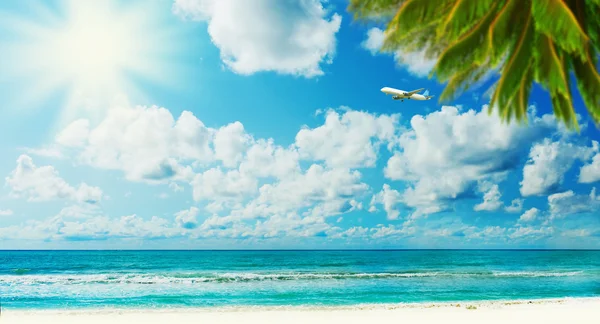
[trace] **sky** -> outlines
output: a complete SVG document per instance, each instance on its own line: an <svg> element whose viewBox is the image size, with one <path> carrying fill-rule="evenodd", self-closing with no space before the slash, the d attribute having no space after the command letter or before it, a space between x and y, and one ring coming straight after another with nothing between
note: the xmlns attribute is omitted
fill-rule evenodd
<svg viewBox="0 0 600 324"><path fill-rule="evenodd" d="M573 95L582 130L578 133L567 129L555 120L547 93L537 85L529 98L528 123L502 123L489 108L489 88L498 77L494 74L446 104L436 100L399 102L379 91L386 86L406 90L425 88L433 95L439 95L445 86L428 76L436 61L417 53L381 53L384 25L353 21L345 0L249 0L15 1L0 2L0 99L0 180L0 249L347 249L428 248L533 248L600 249L600 149L600 132L589 117L578 93Z"/></svg>

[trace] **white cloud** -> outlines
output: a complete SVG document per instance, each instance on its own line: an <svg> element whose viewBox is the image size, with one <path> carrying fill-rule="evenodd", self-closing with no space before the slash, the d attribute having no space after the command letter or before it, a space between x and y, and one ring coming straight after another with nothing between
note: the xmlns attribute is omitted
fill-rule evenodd
<svg viewBox="0 0 600 324"><path fill-rule="evenodd" d="M368 185L361 182L361 172L341 168L329 169L317 164L313 164L304 173L283 179L277 183L263 185L257 198L245 206L243 213L249 216L276 214L283 214L305 208L318 208L321 203L330 208L319 208L326 213L318 216L323 217L336 215L339 211L352 208L349 201L368 190Z"/></svg>
<svg viewBox="0 0 600 324"><path fill-rule="evenodd" d="M348 111L341 115L330 109L327 113L324 125L312 129L305 127L296 134L296 145L303 158L325 161L330 167L348 167L353 168L374 166L377 160L379 146L394 139L398 125L399 115L382 115L378 116L364 112L356 111Z"/></svg>
<svg viewBox="0 0 600 324"><path fill-rule="evenodd" d="M358 237L391 241L411 237L418 231L421 241L431 237L501 242L501 234L529 240L543 237L549 230L536 228L516 229L532 217L533 210L526 211L514 228L479 228L461 223L431 225L434 216L423 222L417 216L451 210L455 200L481 192L483 199L472 207L476 211L503 209L512 213L522 212L523 199L513 199L510 206L504 206L500 192L502 182L510 171L516 170L533 144L562 131L551 116L536 117L531 113L529 126L502 123L496 116L489 116L485 106L481 112L447 107L427 115L412 117L409 129L399 123L399 115L377 115L344 108L324 111L323 125L300 128L292 145L280 146L272 139L256 139L246 131L240 122L233 122L219 128L209 128L189 112L183 112L177 120L163 107L114 108L99 125L88 125L81 121L66 128L55 140L66 153L75 153L78 161L100 168L120 170L131 181L159 181L175 192L183 190L182 183L190 184L192 198L203 205L176 212L171 219L109 218L100 212L64 211L39 235L53 239L105 239L112 237L130 238L134 235L156 238L183 236L198 238L248 239L318 237L354 239ZM406 218L401 226L356 227L352 230L338 228L336 222L342 215L363 209L365 203L372 213L381 205L389 220ZM386 183L375 195L357 168L368 168L378 165L382 146L392 153L384 170L384 176L399 183ZM61 195L79 201L92 194L92 187L82 184L76 193ZM140 230L132 228L120 232L103 223L110 219L117 223L139 224ZM551 202L560 207L548 208L554 210L567 209L568 202ZM163 178L147 172L163 167ZM349 222L362 222L360 218L348 217ZM80 237L75 236L76 227L84 234ZM198 220L200 213L207 213L203 220ZM377 171L367 170L370 178ZM82 218L72 222L75 214Z"/></svg>
<svg viewBox="0 0 600 324"><path fill-rule="evenodd" d="M591 162L582 166L580 170L579 181L581 183L591 183L595 182L600 181L600 153L597 153L593 158ZM598 143L594 141L594 145L595 147Z"/></svg>
<svg viewBox="0 0 600 324"><path fill-rule="evenodd" d="M597 144L590 148L566 142L562 140L553 142L547 138L541 143L535 144L530 150L528 163L523 167L523 179L521 183L520 191L523 196L542 195L557 189L562 183L564 178L564 174L570 169L576 160L588 160L593 153L598 150Z"/></svg>
<svg viewBox="0 0 600 324"><path fill-rule="evenodd" d="M23 148L24 152L30 155L60 159L64 158L64 156L61 151L59 147L49 146L51 147L33 148Z"/></svg>
<svg viewBox="0 0 600 324"><path fill-rule="evenodd" d="M74 121L56 135L56 142L61 145L68 147L80 147L84 146L89 135L90 122L86 119L79 119Z"/></svg>
<svg viewBox="0 0 600 324"><path fill-rule="evenodd" d="M374 206L376 204L382 204L387 214L387 220L395 220L399 218L400 212L396 209L397 205L401 202L401 194L396 190L392 189L388 184L384 184L382 191L373 196L370 204L373 209L369 211L375 211Z"/></svg>
<svg viewBox="0 0 600 324"><path fill-rule="evenodd" d="M395 239L406 237L415 234L415 227L402 227L390 224L386 226L380 224L378 226L370 228L359 226L351 227L343 231L339 231L331 236L334 238L361 239L368 240Z"/></svg>
<svg viewBox="0 0 600 324"><path fill-rule="evenodd" d="M207 22L212 42L221 50L221 58L225 65L237 73L247 75L262 71L275 71L279 73L312 77L322 75L321 63L331 63L335 54L336 36L341 24L341 15L333 14L330 18L319 0L288 1L270 0L247 0L243 1L227 0L174 0L172 11L181 18Z"/></svg>
<svg viewBox="0 0 600 324"><path fill-rule="evenodd" d="M78 161L98 168L120 170L124 172L127 179L135 181L160 182L166 180L189 180L193 176L190 167L181 165L185 162L207 163L215 159L209 144L215 131L207 127L190 112L184 111L176 121L166 108L137 106L138 107L115 107L109 110L107 116L97 126L92 128L87 132L81 130L86 123L81 120L76 121L65 128L56 139L64 145L69 145L79 151Z"/></svg>
<svg viewBox="0 0 600 324"><path fill-rule="evenodd" d="M102 190L97 187L90 186L85 183L81 183L78 187L73 187L60 177L57 171L51 166L45 166L37 167L33 162L32 158L26 155L21 155L17 160L17 166L6 179L6 183L11 189L11 195L15 197L27 197L29 201L46 201L56 199L68 199L83 202L95 203L101 200L103 196Z"/></svg>
<svg viewBox="0 0 600 324"><path fill-rule="evenodd" d="M18 226L0 228L0 239L32 240L53 241L79 241L121 239L156 239L180 236L182 231L172 226L168 220L157 217L146 219L135 214L119 217L108 217L97 205L83 204L65 207L56 215L40 221L36 220L28 220Z"/></svg>
<svg viewBox="0 0 600 324"><path fill-rule="evenodd" d="M195 201L208 200L240 200L257 191L258 182L255 178L242 173L236 170L232 170L224 172L220 167L216 167L199 174L196 174L191 184L193 188L193 196Z"/></svg>
<svg viewBox="0 0 600 324"><path fill-rule="evenodd" d="M489 116L485 105L480 113L473 110L460 113L456 107L443 106L440 110L426 116L416 115L411 120L412 129L402 134L398 143L401 150L396 152L388 161L384 171L386 178L408 182L408 186L403 193L403 200L406 205L415 209L415 216L449 210L452 201L471 192L477 182L487 180L497 182L509 171L514 169L520 162L522 154L527 151L532 143L545 137L556 131L556 122L550 114L538 118L530 111L529 126L525 127L516 123L505 124L494 114Z"/></svg>
<svg viewBox="0 0 600 324"><path fill-rule="evenodd" d="M196 237L210 237L242 239L250 238L255 239L260 239L282 237L304 237L327 236L340 229L327 224L323 219L308 217L303 218L296 214L291 213L286 215L274 215L265 220L259 220L252 223L238 221L232 217L218 217L214 216L207 219L193 234Z"/></svg>
<svg viewBox="0 0 600 324"><path fill-rule="evenodd" d="M193 206L188 209L180 211L175 214L175 222L181 227L187 229L192 229L198 227L197 217L199 209Z"/></svg>
<svg viewBox="0 0 600 324"><path fill-rule="evenodd" d="M528 239L532 241L538 240L547 237L551 236L555 230L551 227L545 226L540 228L530 227L519 227L513 230L509 237L512 239Z"/></svg>
<svg viewBox="0 0 600 324"><path fill-rule="evenodd" d="M223 165L230 168L237 166L243 157L243 154L246 150L251 138L250 136L246 134L243 125L239 122L235 122L220 128L216 133L214 138L215 156L216 158L222 161Z"/></svg>
<svg viewBox="0 0 600 324"><path fill-rule="evenodd" d="M534 207L528 210L524 213L522 214L518 220L519 223L526 222L531 222L535 220L539 214L540 212L540 210Z"/></svg>
<svg viewBox="0 0 600 324"><path fill-rule="evenodd" d="M418 77L427 77L434 67L438 59L426 59L425 50L421 50L423 51L411 52L396 51L394 54L394 58L402 68L406 69L411 74ZM366 49L371 52L372 55L376 55L382 47L385 38L384 31L376 27L367 30L367 38L363 41L362 46Z"/></svg>
<svg viewBox="0 0 600 324"><path fill-rule="evenodd" d="M504 210L510 213L517 213L521 211L523 207L523 204L524 200L519 198L515 198L517 199L513 199L510 206L506 206Z"/></svg>
<svg viewBox="0 0 600 324"><path fill-rule="evenodd" d="M220 180L217 194L205 194L205 199L213 201L207 205L206 210L215 213L193 231L193 236L199 237L252 238L328 236L337 229L325 222L327 218L362 209L362 203L356 200L368 190L368 186L360 181L362 175L357 171L341 168L330 169L314 163L305 172L291 173L271 183L262 184L256 193L233 191L245 186L238 181L230 183L236 188L230 190L227 180ZM229 170L238 174L243 174L236 170ZM281 159L285 165L287 159Z"/></svg>
<svg viewBox="0 0 600 324"><path fill-rule="evenodd" d="M372 55L378 54L380 50L383 45L385 38L384 31L379 28L375 27L367 30L367 37L361 44L366 50L370 51Z"/></svg>
<svg viewBox="0 0 600 324"><path fill-rule="evenodd" d="M299 154L294 147L286 148L276 145L272 139L265 140L259 139L253 143L246 153L244 159L241 163L239 169L241 173L250 175L261 178L271 177L282 178L299 174L301 170L299 164Z"/></svg>
<svg viewBox="0 0 600 324"><path fill-rule="evenodd" d="M499 186L496 184L492 184L485 182L480 185L480 191L484 193L483 202L480 203L474 206L474 211L493 211L497 210L501 208L503 204L501 200L501 194L499 190Z"/></svg>
<svg viewBox="0 0 600 324"><path fill-rule="evenodd" d="M0 209L0 216L9 216L13 215L13 211L10 209Z"/></svg>
<svg viewBox="0 0 600 324"><path fill-rule="evenodd" d="M575 214L584 213L591 213L600 211L600 198L596 194L596 190L594 187L588 195L579 195L570 190L564 192L553 194L548 196L549 211L551 215L551 220L554 219L561 218Z"/></svg>

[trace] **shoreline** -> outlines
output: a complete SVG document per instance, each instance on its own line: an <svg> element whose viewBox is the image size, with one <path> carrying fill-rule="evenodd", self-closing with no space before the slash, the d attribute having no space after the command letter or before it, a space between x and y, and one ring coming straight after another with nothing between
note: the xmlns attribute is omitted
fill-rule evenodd
<svg viewBox="0 0 600 324"><path fill-rule="evenodd" d="M600 296L595 297L574 297L552 298L524 299L482 300L474 300L439 302L376 303L368 303L348 305L246 305L224 306L170 306L161 308L157 307L118 307L108 306L104 307L37 309L10 309L2 308L2 314L21 315L33 314L46 315L87 315L155 313L218 313L261 312L306 312L362 311L394 310L403 309L453 309L458 308L474 310L479 309L497 309L524 306L590 304L597 305L600 309Z"/></svg>
<svg viewBox="0 0 600 324"><path fill-rule="evenodd" d="M268 307L254 307L238 306L226 309L214 307L202 308L137 309L53 310L3 310L0 320L3 324L45 323L52 324L120 324L143 323L147 324L170 323L184 324L211 323L255 323L328 324L332 323L357 324L374 323L378 324L419 323L450 323L471 324L492 323L505 324L526 323L561 324L568 323L589 324L596 323L600 317L600 297L588 298L565 298L549 300L539 300L482 302L394 304L344 307L304 307L300 306Z"/></svg>

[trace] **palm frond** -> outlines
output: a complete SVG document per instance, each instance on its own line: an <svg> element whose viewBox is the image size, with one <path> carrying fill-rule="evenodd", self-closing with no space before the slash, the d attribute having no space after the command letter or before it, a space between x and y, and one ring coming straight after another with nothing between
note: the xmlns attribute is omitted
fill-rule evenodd
<svg viewBox="0 0 600 324"><path fill-rule="evenodd" d="M482 17L491 13L491 9L497 5L499 1L487 0L457 0L452 7L449 13L444 20L439 26L436 35L441 36L449 42L453 42L462 35L472 29Z"/></svg>
<svg viewBox="0 0 600 324"><path fill-rule="evenodd" d="M522 79L518 89L509 100L506 107L501 114L501 119L506 122L510 122L514 116L516 120L527 124L527 104L533 82L534 61L530 60Z"/></svg>
<svg viewBox="0 0 600 324"><path fill-rule="evenodd" d="M575 112L572 103L572 99L570 89L570 84L568 76L568 61L566 57L565 53L558 48L555 48L558 59L560 63L560 75L564 84L565 92L550 93L551 97L555 103L556 101L560 112L560 120L562 120L569 129L575 128L579 133L579 127Z"/></svg>
<svg viewBox="0 0 600 324"><path fill-rule="evenodd" d="M433 21L440 20L447 14L449 7L453 4L454 0L442 0L436 1L436 6L432 6L428 1L406 0L402 4L394 17L390 22L387 28L392 31L397 31L410 34L414 30L418 29L421 24L428 24Z"/></svg>
<svg viewBox="0 0 600 324"><path fill-rule="evenodd" d="M588 57L585 62L576 58L572 60L573 67L577 81L578 88L584 102L593 119L596 124L600 123L600 76L595 65L592 64L592 60L588 50Z"/></svg>
<svg viewBox="0 0 600 324"><path fill-rule="evenodd" d="M397 10L406 0L350 0L347 10L354 13L354 20L366 20L370 19L381 20L388 20L395 14Z"/></svg>
<svg viewBox="0 0 600 324"><path fill-rule="evenodd" d="M440 95L440 101L446 101L454 99L456 95L464 91L469 88L472 84L480 80L489 70L489 66L486 64L472 64L467 68L462 70L453 75Z"/></svg>
<svg viewBox="0 0 600 324"><path fill-rule="evenodd" d="M490 48L491 65L494 66L500 62L506 52L517 40L517 36L522 29L523 31L523 21L525 21L526 15L523 10L529 9L527 5L530 2L527 0L508 0L501 9L489 28L488 35L488 45Z"/></svg>
<svg viewBox="0 0 600 324"><path fill-rule="evenodd" d="M515 109L514 106L510 105L511 99L518 91L521 83L527 72L527 69L532 59L533 52L530 45L534 38L534 33L533 20L531 16L527 15L524 27L520 34L517 42L512 50L512 53L502 72L498 85L490 101L490 113L497 104L502 116L504 114L502 110L507 109Z"/></svg>
<svg viewBox="0 0 600 324"><path fill-rule="evenodd" d="M526 70L526 71L519 88L517 100L516 101L517 109L515 109L516 113L516 120L522 120L527 124L527 115L528 101L531 91L533 85L534 69L534 65L533 61L530 61L530 64ZM510 121L510 115L507 119L507 121Z"/></svg>
<svg viewBox="0 0 600 324"><path fill-rule="evenodd" d="M563 0L532 0L532 15L535 21L536 30L547 35L561 48L567 52L577 54L581 59L585 59L585 48L588 38L572 11Z"/></svg>
<svg viewBox="0 0 600 324"><path fill-rule="evenodd" d="M484 46L488 36L487 31L495 16L495 6L488 9L487 15L482 18L474 28L455 42L449 45L441 54L438 59L437 64L431 72L436 74L440 81L445 82L454 73L464 68L464 62L472 62L476 64L482 64L488 54L488 47Z"/></svg>
<svg viewBox="0 0 600 324"><path fill-rule="evenodd" d="M535 80L543 86L551 93L559 93L566 94L569 90L565 81L566 77L565 72L562 68L562 63L552 40L547 35L540 35L535 46L537 50L534 55L538 67L535 74Z"/></svg>

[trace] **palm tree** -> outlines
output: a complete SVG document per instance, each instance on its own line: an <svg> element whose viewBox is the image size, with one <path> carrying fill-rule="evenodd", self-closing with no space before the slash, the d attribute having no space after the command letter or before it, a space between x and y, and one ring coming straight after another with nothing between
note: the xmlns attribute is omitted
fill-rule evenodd
<svg viewBox="0 0 600 324"><path fill-rule="evenodd" d="M556 117L571 129L579 129L573 106L571 91L570 72L574 73L577 86L587 109L597 126L600 121L600 76L597 69L597 61L600 50L600 0L350 0L349 10L357 20L381 20L387 23L382 51L399 51L410 52L424 50L427 58L432 59L437 58L437 62L429 77L435 75L440 82L448 82L440 98L440 102L450 100L494 69L500 73L499 80L495 82L490 104L490 112L497 108L502 120L509 122L513 117L520 121L527 121L527 104L533 82L540 84L550 95L553 110Z"/></svg>

